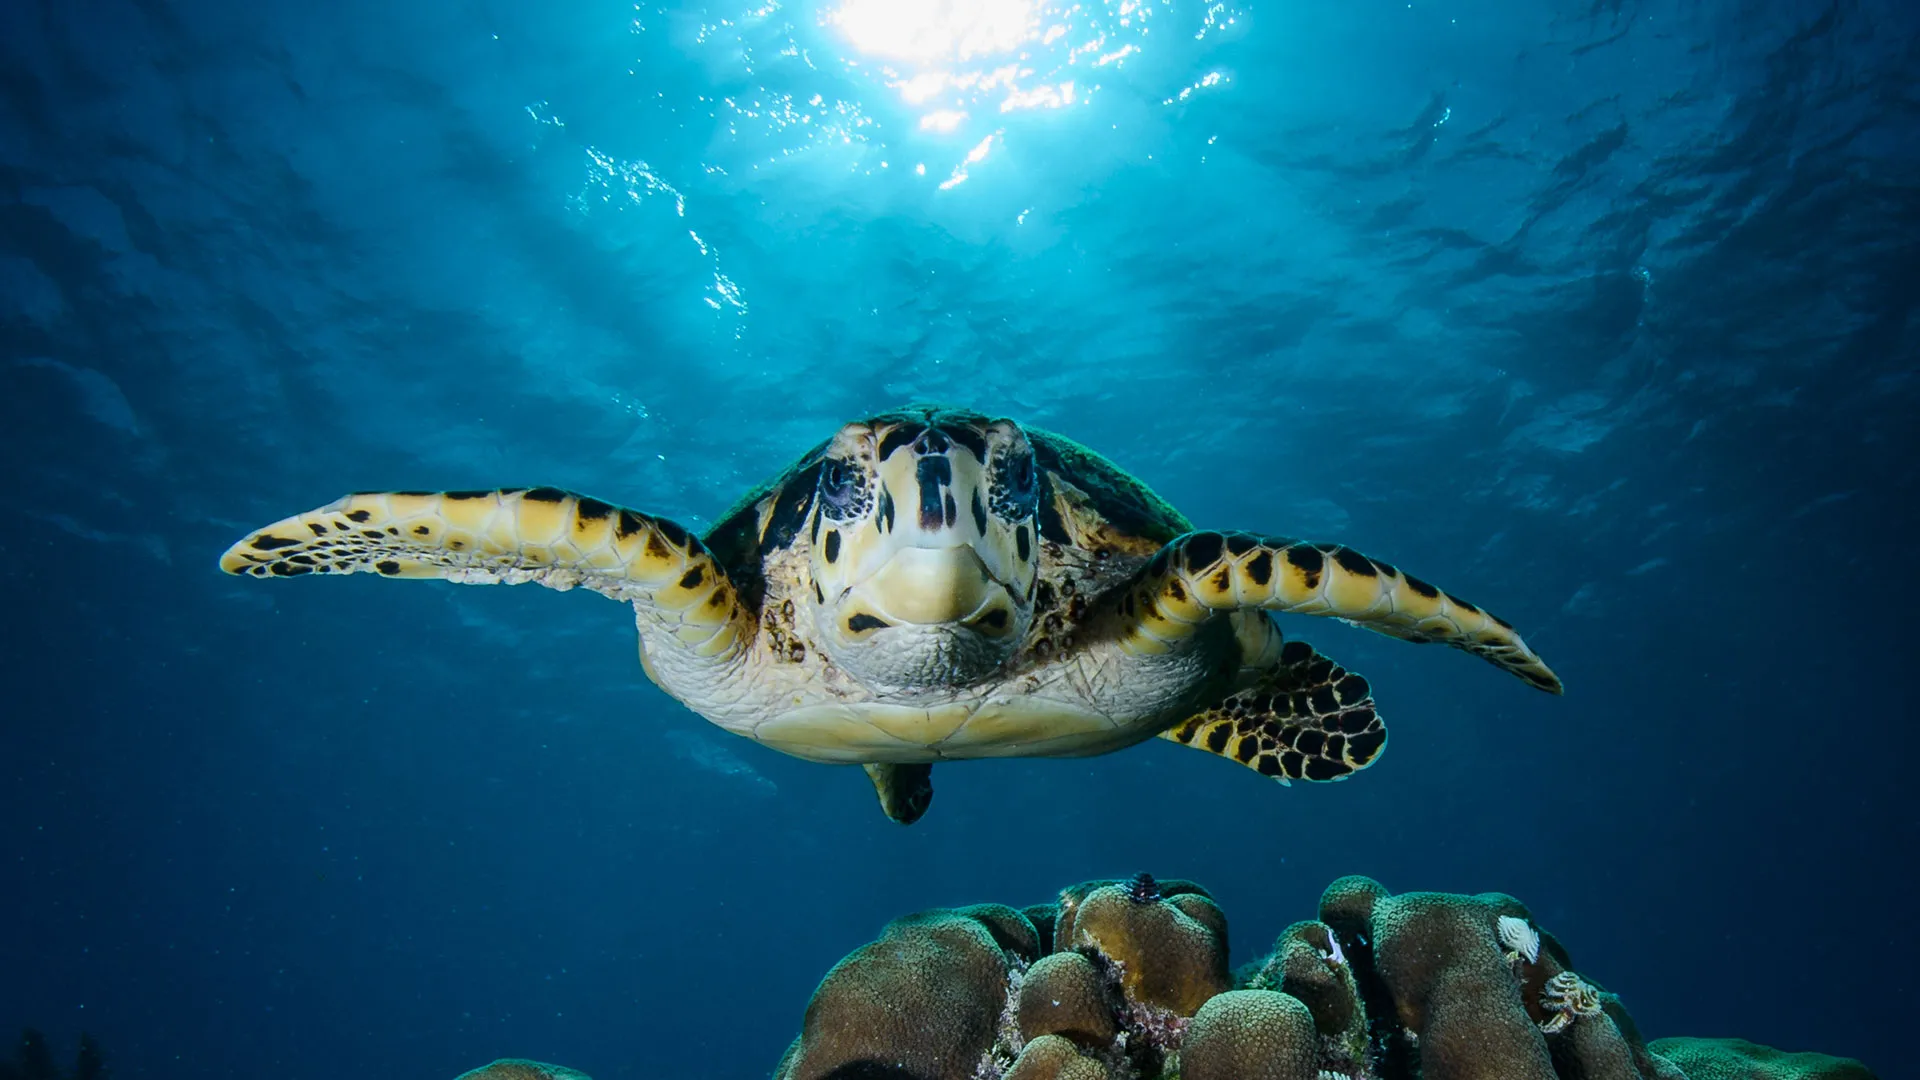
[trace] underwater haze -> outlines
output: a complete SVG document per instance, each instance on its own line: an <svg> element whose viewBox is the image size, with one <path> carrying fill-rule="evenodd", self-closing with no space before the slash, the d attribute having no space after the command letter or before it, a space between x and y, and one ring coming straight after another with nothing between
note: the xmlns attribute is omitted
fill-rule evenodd
<svg viewBox="0 0 1920 1080"><path fill-rule="evenodd" d="M1920 495L1920 11L1908 0L1369 0L627 3L12 0L0 8L0 593L6 639L0 747L0 1026L98 1037L118 1078L446 1078L500 1056L560 1061L600 1079L766 1076L826 969L900 912L981 901L1040 903L1068 882L1142 872L1203 882L1232 914L1234 961L1254 958L1340 874L1367 873L1392 889L1514 893L1655 1036L1728 1036L1858 1057L1891 1078L1912 1062L1903 981L1920 960L1905 902L1916 874L1913 510ZM1342 784L1287 786L1161 740L1101 758L946 763L923 822L887 821L861 771L794 760L709 725L645 680L628 611L588 595L354 578L264 583L221 575L218 554L250 530L353 491L557 485L701 527L849 419L927 399L1007 416L1079 439L1133 472L1199 524L1351 543L1510 619L1567 682L1555 699L1470 658L1301 617L1281 621L1369 679L1394 736L1380 763Z"/></svg>

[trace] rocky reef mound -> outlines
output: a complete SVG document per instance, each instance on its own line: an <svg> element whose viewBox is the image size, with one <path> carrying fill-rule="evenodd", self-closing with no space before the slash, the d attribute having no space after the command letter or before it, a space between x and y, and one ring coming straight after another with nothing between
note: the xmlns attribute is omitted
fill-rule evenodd
<svg viewBox="0 0 1920 1080"><path fill-rule="evenodd" d="M1236 972L1229 970L1227 917L1204 889L1192 882L1138 876L1065 888L1055 902L1019 909L993 904L918 913L897 920L829 971L807 1006L799 1035L773 1073L776 1080L1577 1080L1873 1080L1857 1060L1785 1053L1737 1040L1687 1039L1643 1040L1620 1000L1574 966L1567 950L1513 896L1391 892L1368 877L1344 877L1325 889L1316 919L1288 926L1264 957Z"/></svg>

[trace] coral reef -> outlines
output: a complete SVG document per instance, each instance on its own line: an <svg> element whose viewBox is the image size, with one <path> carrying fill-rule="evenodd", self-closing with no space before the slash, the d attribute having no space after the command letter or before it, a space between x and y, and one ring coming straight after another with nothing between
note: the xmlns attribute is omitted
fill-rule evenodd
<svg viewBox="0 0 1920 1080"><path fill-rule="evenodd" d="M1225 917L1208 897L1193 892L1164 897L1155 892L1145 899L1126 886L1111 885L1092 890L1076 908L1064 935L1069 947L1099 961L1116 975L1127 1001L1154 1011L1188 1019L1212 996L1230 989Z"/></svg>
<svg viewBox="0 0 1920 1080"><path fill-rule="evenodd" d="M1676 1065L1689 1080L1873 1080L1873 1075L1860 1061L1807 1052L1789 1053L1737 1039L1665 1038L1648 1044L1651 1051Z"/></svg>
<svg viewBox="0 0 1920 1080"><path fill-rule="evenodd" d="M462 1074L455 1080L592 1080L585 1074L568 1068L520 1059L501 1059L485 1066Z"/></svg>
<svg viewBox="0 0 1920 1080"><path fill-rule="evenodd" d="M783 1080L819 1080L860 1075L861 1068L876 1076L971 1078L986 1063L999 1075L1017 1054L1014 999L1033 955L1008 946L1039 940L1030 922L1018 912L998 905L961 911L936 911L907 916L888 925L879 939L855 951L834 967L816 991L806 1013L801 1035L782 1067Z"/></svg>
<svg viewBox="0 0 1920 1080"><path fill-rule="evenodd" d="M52 1048L41 1033L33 1029L25 1029L15 1044L12 1061L0 1057L0 1080L104 1080L108 1075L104 1057L95 1041L88 1035L82 1032L72 1068L64 1073L56 1066Z"/></svg>
<svg viewBox="0 0 1920 1080"><path fill-rule="evenodd" d="M1102 1063L1084 1054L1073 1041L1058 1035L1043 1035L1029 1041L1004 1076L1004 1080L1112 1080L1113 1075Z"/></svg>
<svg viewBox="0 0 1920 1080"><path fill-rule="evenodd" d="M1856 1060L1780 1052L1734 1040L1669 1039L1645 1043L1618 998L1575 967L1562 944L1536 924L1526 906L1506 894L1393 893L1371 879L1349 876L1327 887L1316 919L1290 925L1261 959L1230 972L1226 915L1200 885L1144 875L1071 885L1052 902L1019 909L995 904L931 911L897 920L833 968L812 996L798 1037L774 1072L775 1080L1458 1080L1873 1080Z"/></svg>
<svg viewBox="0 0 1920 1080"><path fill-rule="evenodd" d="M1514 972L1497 937L1497 919L1505 915L1526 920L1527 912L1516 900L1497 893L1470 897L1436 893L1413 893L1377 899L1371 914L1371 968L1393 1001L1401 1029L1412 1034L1422 1075L1437 1080L1477 1080L1482 1077L1518 1080L1551 1080L1554 1074L1547 1045L1526 1004L1526 972Z"/></svg>
<svg viewBox="0 0 1920 1080"><path fill-rule="evenodd" d="M1048 1034L1059 1034L1088 1045L1105 1045L1119 1033L1118 1000L1099 968L1083 954L1071 951L1049 954L1028 968L1017 999L1016 1020L1022 1039L1033 1040Z"/></svg>
<svg viewBox="0 0 1920 1080"><path fill-rule="evenodd" d="M1185 1080L1301 1080L1318 1076L1319 1046L1314 1017L1303 1003L1286 993L1267 990L1236 990L1222 993L1205 1002L1189 1026L1179 1054Z"/></svg>
<svg viewBox="0 0 1920 1080"><path fill-rule="evenodd" d="M1361 999L1360 990L1337 934L1324 922L1299 922L1285 929L1263 962L1241 980L1248 989L1279 991L1303 1003L1311 1014L1317 1033L1326 1040L1327 1071L1355 1072L1367 1060L1369 1044L1367 1012Z"/></svg>

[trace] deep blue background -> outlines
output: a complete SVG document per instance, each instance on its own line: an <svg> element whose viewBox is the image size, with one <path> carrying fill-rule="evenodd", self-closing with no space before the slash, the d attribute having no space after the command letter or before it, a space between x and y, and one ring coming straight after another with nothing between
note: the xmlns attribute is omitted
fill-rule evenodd
<svg viewBox="0 0 1920 1080"><path fill-rule="evenodd" d="M1033 903L1073 880L1145 870L1204 881L1232 916L1236 960L1253 957L1337 875L1364 871L1395 888L1514 892L1655 1035L1707 1033L1856 1055L1900 1076L1916 930L1904 911L1920 828L1912 792L1920 148L1911 3L1488 1L1145 5L1147 23L1094 3L1057 43L1030 46L1024 86L1076 81L1073 105L1000 113L1001 89L952 92L919 107L807 3L675 11L608 0L580 4L17 0L0 7L0 632L0 1024L97 1033L123 1077L447 1077L501 1054L541 1057L618 1078L765 1075L825 968L901 911L980 900ZM1466 657L1299 618L1288 627L1372 678L1394 734L1382 763L1345 785L1285 788L1163 742L1102 759L944 766L930 816L908 830L884 820L862 775L784 758L706 726L643 681L626 611L592 596L347 579L267 583L220 578L216 554L248 529L355 489L564 484L699 525L844 419L913 398L940 398L1066 431L1131 467L1203 524L1346 540L1515 621L1569 684L1557 701ZM968 113L950 133L916 126L937 105Z"/></svg>

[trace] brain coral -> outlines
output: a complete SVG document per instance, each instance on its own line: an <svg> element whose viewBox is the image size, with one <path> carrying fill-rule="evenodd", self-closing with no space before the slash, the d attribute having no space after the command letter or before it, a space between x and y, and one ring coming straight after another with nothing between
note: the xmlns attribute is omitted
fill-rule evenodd
<svg viewBox="0 0 1920 1080"><path fill-rule="evenodd" d="M808 1005L800 1037L779 1080L816 1080L867 1073L916 1080L972 1080L984 1068L989 1068L1021 960L1002 947L988 922L956 912L934 911L895 920L878 939L850 954L827 974ZM996 907L989 916L1004 932L1008 915L1033 929L1016 910Z"/></svg>
<svg viewBox="0 0 1920 1080"><path fill-rule="evenodd" d="M1109 988L1105 975L1086 956L1074 951L1046 955L1026 971L1017 1001L1016 1020L1021 1038L1030 1040L1049 1035L1062 1035L1090 1045L1105 1045L1118 1033L1117 1010L1120 996Z"/></svg>
<svg viewBox="0 0 1920 1080"><path fill-rule="evenodd" d="M1320 1043L1313 1016L1304 1004L1285 993L1262 990L1235 990L1216 995L1202 1006L1188 1029L1181 1053L1182 1080L1315 1080L1319 1075Z"/></svg>
<svg viewBox="0 0 1920 1080"><path fill-rule="evenodd" d="M1112 1080L1113 1074L1100 1062L1083 1054L1071 1040L1055 1035L1044 1035L1027 1044L1005 1075L1003 1080Z"/></svg>
<svg viewBox="0 0 1920 1080"><path fill-rule="evenodd" d="M1118 885L1095 889L1076 907L1066 938L1070 947L1097 958L1115 973L1129 1001L1189 1018L1210 998L1231 988L1228 969L1225 915L1208 898L1192 893L1143 899Z"/></svg>

